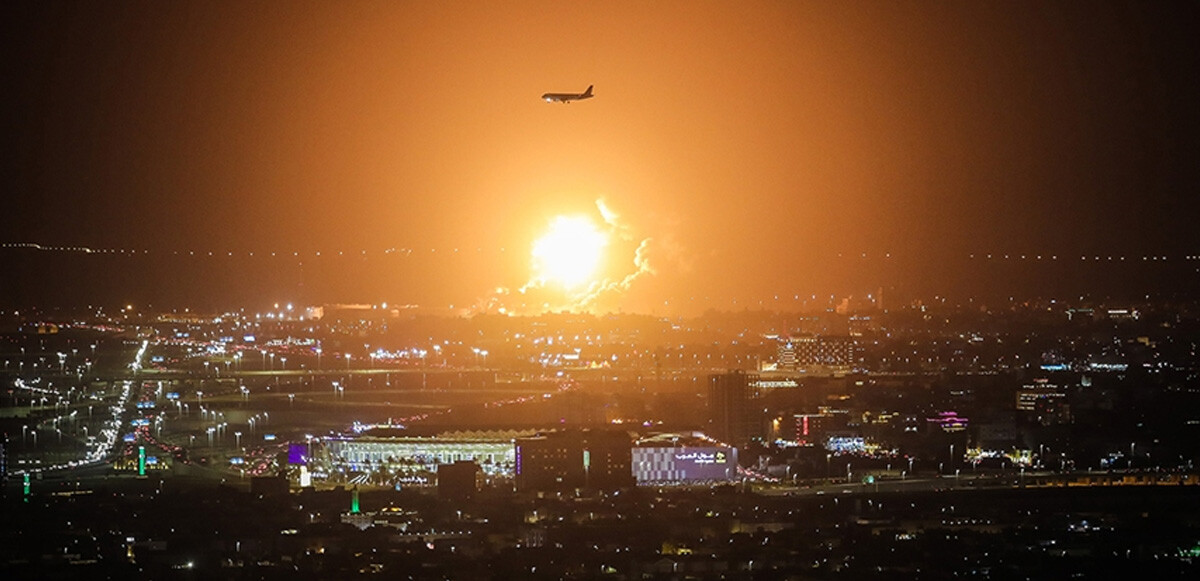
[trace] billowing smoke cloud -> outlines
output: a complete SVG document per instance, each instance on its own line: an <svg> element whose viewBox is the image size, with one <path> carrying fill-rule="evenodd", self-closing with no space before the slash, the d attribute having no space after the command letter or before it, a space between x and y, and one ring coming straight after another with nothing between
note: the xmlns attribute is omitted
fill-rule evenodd
<svg viewBox="0 0 1200 581"><path fill-rule="evenodd" d="M635 280L644 275L652 275L656 273L651 265L648 257L653 239L645 238L640 241L635 251L634 260L635 270L616 281L606 280L593 284L587 295L579 297L576 301L576 310L586 310L601 299L615 294L619 294L628 290Z"/></svg>
<svg viewBox="0 0 1200 581"><path fill-rule="evenodd" d="M606 202L602 198L596 200L597 208L603 220L609 227L613 233L623 240L631 240L632 238L629 227L621 223L619 214L610 209Z"/></svg>

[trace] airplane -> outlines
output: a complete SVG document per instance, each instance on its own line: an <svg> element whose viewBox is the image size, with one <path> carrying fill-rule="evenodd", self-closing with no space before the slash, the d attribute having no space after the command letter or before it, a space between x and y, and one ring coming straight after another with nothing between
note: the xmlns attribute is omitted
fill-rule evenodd
<svg viewBox="0 0 1200 581"><path fill-rule="evenodd" d="M589 85L585 92L577 94L571 93L545 93L541 98L547 102L557 102L569 104L572 101L586 99L593 97L592 91L594 86Z"/></svg>

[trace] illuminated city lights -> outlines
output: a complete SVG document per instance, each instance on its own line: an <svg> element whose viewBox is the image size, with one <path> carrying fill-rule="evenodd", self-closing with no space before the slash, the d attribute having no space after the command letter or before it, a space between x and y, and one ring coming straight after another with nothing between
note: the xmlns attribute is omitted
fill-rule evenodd
<svg viewBox="0 0 1200 581"><path fill-rule="evenodd" d="M219 578L612 579L1200 578L1200 251L1197 4L1128 2L904 3L369 3L116 3L17 3L1 19L6 88L0 263L0 579Z"/></svg>

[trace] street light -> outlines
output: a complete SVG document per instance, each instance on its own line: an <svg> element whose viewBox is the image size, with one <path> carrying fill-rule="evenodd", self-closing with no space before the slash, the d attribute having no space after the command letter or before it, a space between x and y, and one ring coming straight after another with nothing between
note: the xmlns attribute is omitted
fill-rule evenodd
<svg viewBox="0 0 1200 581"><path fill-rule="evenodd" d="M317 357L317 371L319 372L321 368L321 358L322 350L319 346L315 350Z"/></svg>

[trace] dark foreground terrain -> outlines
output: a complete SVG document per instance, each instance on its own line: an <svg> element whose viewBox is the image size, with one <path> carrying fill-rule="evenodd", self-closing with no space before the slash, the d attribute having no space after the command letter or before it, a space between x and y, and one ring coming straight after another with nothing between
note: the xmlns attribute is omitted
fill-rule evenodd
<svg viewBox="0 0 1200 581"><path fill-rule="evenodd" d="M91 488L56 484L25 502L10 481L3 503L6 525L0 533L0 575L7 579L187 578L204 579L333 579L378 575L382 578L451 579L938 579L1194 578L1200 570L1200 489L1194 486L975 490L890 494L848 493L800 496L766 496L732 486L694 490L637 488L618 493L536 497L487 490L471 501L450 502L424 492L363 492L360 513L351 516L351 491L256 493L200 481L124 479Z"/></svg>

